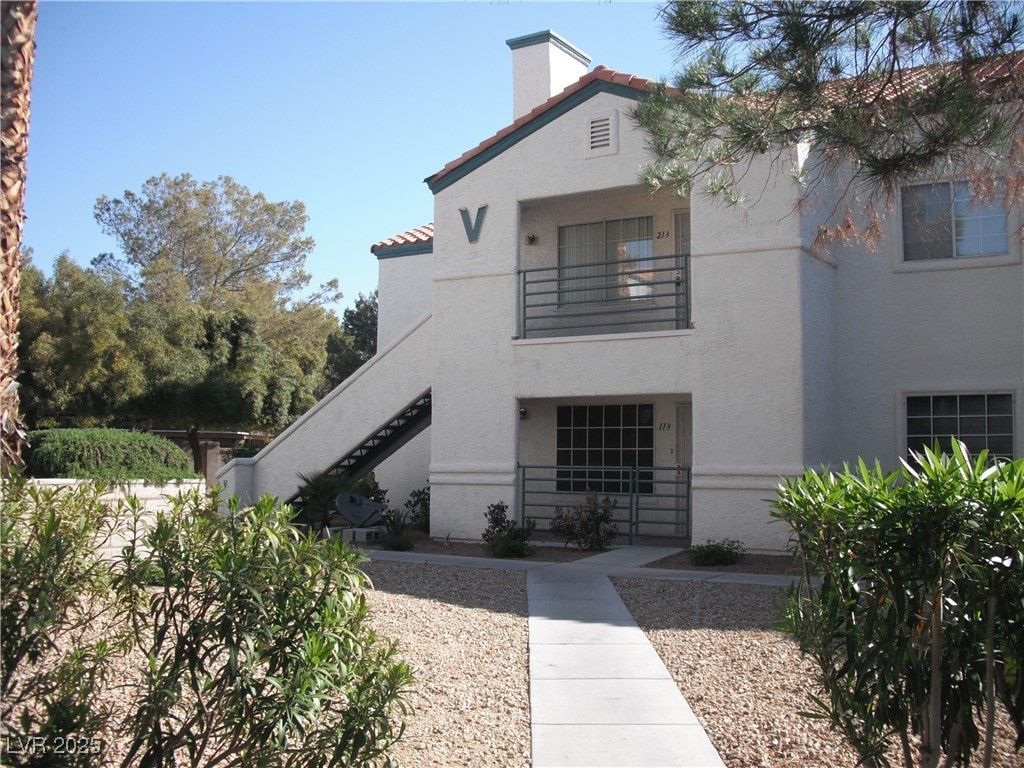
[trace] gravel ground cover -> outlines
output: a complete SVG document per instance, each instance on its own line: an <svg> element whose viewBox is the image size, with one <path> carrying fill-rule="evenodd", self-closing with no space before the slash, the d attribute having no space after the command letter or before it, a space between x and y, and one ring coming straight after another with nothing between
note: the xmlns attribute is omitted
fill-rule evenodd
<svg viewBox="0 0 1024 768"><path fill-rule="evenodd" d="M406 718L407 732L392 754L406 768L521 768L530 765L530 731L526 573L486 569L464 569L431 565L378 561L364 566L376 589L369 595L371 625L382 635L398 642L401 656L409 663L417 684L409 700L415 711Z"/></svg>
<svg viewBox="0 0 1024 768"><path fill-rule="evenodd" d="M518 572L456 568L382 561L366 566L377 588L370 598L372 623L383 634L396 639L419 682L412 701L417 711L407 719L407 734L394 753L406 768L509 768L529 765L530 745L525 574ZM649 579L615 579L615 584L626 604L655 647L729 768L854 768L858 758L825 723L798 715L810 707L814 671L791 639L774 628L783 591L774 587L701 582L672 582ZM1002 720L995 767L1020 768L1024 761L1013 753L1009 724Z"/></svg>
<svg viewBox="0 0 1024 768"><path fill-rule="evenodd" d="M407 733L392 753L405 768L523 768L530 765L530 731L526 573L503 570L499 559L492 570L382 561L363 565L376 587L369 595L371 624L381 636L398 641L401 655L410 665L418 683L409 700L415 710L406 717ZM615 579L620 595L651 641L729 768L854 768L855 754L824 723L799 716L798 711L809 709L814 673L791 639L773 628L783 590L773 587L706 582L673 582L650 579ZM1000 719L995 768L1022 768L1024 755L1012 752L1013 736L1006 718ZM104 734L110 765L124 746L120 734ZM119 683L130 688L134 679L130 669L142 659L126 659ZM110 705L118 707L128 691L120 686L108 691Z"/></svg>
<svg viewBox="0 0 1024 768"><path fill-rule="evenodd" d="M812 665L802 658L794 640L773 628L784 591L775 587L718 583L614 579L622 599L659 654L728 768L854 768L858 757L823 721L804 718L797 713L812 709L810 696L814 689ZM1008 720L1001 717L994 767L1019 768L1024 764L1024 753L1013 754L1013 735Z"/></svg>
<svg viewBox="0 0 1024 768"><path fill-rule="evenodd" d="M648 564L647 568L682 570L713 571L732 573L749 573L797 575L799 571L790 555L745 554L739 562L732 565L700 566L693 563L689 551L683 551ZM422 554L438 554L479 557L490 557L490 553L482 542L461 541L446 541L439 539L432 539L419 533L415 538L412 552ZM576 550L555 542L537 542L527 560L541 562L568 562L588 557L598 553ZM383 548L378 544L361 545L370 550Z"/></svg>

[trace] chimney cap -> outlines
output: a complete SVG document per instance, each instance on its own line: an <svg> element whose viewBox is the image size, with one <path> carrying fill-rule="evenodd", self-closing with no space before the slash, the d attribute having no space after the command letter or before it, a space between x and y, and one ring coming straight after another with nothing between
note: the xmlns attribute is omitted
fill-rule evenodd
<svg viewBox="0 0 1024 768"><path fill-rule="evenodd" d="M547 30L505 40L511 51L540 44L550 43L574 58L585 67L589 66L591 60L589 56L563 37L552 30Z"/></svg>

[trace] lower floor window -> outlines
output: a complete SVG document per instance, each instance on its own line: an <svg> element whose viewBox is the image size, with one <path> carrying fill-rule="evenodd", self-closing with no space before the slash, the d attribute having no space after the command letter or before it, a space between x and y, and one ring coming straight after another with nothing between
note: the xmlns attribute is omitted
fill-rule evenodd
<svg viewBox="0 0 1024 768"><path fill-rule="evenodd" d="M940 449L948 452L953 437L963 442L972 456L987 448L992 457L1013 458L1013 398L1011 394L952 394L907 396L906 400L907 414L907 451L921 452L925 447L932 448L937 442Z"/></svg>
<svg viewBox="0 0 1024 768"><path fill-rule="evenodd" d="M557 407L556 432L557 490L583 493L589 489L600 494L624 494L630 491L631 480L635 480L638 493L653 493L654 439L654 404L604 404L600 405L569 405Z"/></svg>

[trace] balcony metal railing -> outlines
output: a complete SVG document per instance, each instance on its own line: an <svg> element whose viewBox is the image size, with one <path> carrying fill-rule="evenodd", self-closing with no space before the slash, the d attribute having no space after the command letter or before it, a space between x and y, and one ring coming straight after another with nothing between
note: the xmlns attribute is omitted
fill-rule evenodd
<svg viewBox="0 0 1024 768"><path fill-rule="evenodd" d="M522 338L632 332L642 330L674 330L689 327L690 258L685 254L624 261L619 260L579 265L521 269L521 334Z"/></svg>
<svg viewBox="0 0 1024 768"><path fill-rule="evenodd" d="M613 518L622 536L632 545L637 537L668 538L689 538L691 529L691 469L687 467L646 467L546 465L521 465L519 471L521 518L536 520L539 534L547 531L559 508L574 507L582 503L587 489L595 491L600 499L607 496L616 502Z"/></svg>

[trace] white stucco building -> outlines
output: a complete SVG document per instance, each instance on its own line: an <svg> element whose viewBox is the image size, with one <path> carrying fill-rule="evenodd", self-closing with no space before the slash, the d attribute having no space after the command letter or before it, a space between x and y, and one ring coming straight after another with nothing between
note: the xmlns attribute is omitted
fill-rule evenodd
<svg viewBox="0 0 1024 768"><path fill-rule="evenodd" d="M761 194L747 206L727 208L701 197L682 199L641 186L637 172L648 159L643 136L628 115L649 81L597 66L561 36L547 32L509 40L514 68L514 122L426 179L435 201L434 222L372 246L379 263L379 354L253 459L233 461L219 476L229 491L250 500L266 493L288 499L298 488L297 473L327 468L345 457L356 472L372 466L396 506L415 488L431 485L432 535L479 539L487 506L501 499L521 515L550 518L555 505L576 504L587 487L617 499L622 542L656 536L740 539L749 550L783 550L788 532L770 521L768 502L780 477L799 474L803 467L870 457L892 467L909 448L957 434L973 448L1020 456L1024 390L1024 269L1021 262L1021 210L1005 210L1001 201L967 206L958 179L926 179L902 191L901 205L886 216L880 246L837 248L824 259L810 253L818 225L836 203L825 183L797 210L799 191L790 178L754 164L743 183Z"/></svg>

